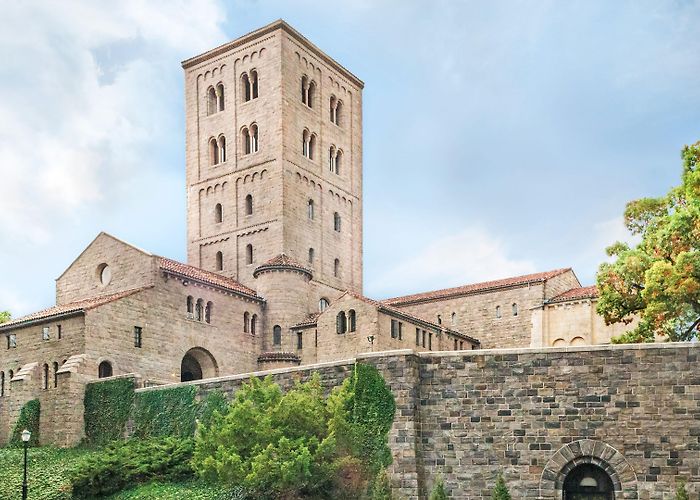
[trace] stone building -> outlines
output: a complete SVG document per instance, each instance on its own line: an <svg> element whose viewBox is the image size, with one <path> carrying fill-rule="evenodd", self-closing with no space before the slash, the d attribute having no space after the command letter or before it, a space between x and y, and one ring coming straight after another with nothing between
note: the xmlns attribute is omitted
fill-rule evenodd
<svg viewBox="0 0 700 500"><path fill-rule="evenodd" d="M102 232L56 280L56 306L0 325L5 344L0 351L0 442L5 442L24 402L38 397L42 402L42 442L72 444L81 438L81 403L86 381L137 372L143 385L148 386L340 360L364 353L410 348L416 351L458 351L488 348L515 348L607 343L621 328L606 326L595 313L596 290L582 286L570 268L378 301L362 296L362 82L283 21L279 21L184 62L186 111L187 264L149 253Z"/></svg>

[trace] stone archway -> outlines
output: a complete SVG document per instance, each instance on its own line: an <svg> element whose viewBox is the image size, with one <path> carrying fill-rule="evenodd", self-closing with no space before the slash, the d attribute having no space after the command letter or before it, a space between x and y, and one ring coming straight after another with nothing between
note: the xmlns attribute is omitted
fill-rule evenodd
<svg viewBox="0 0 700 500"><path fill-rule="evenodd" d="M181 363L181 381L183 382L195 380L199 380L205 378L212 378L218 376L219 371L217 362L211 353L205 349L200 347L196 347L187 351L183 357Z"/></svg>
<svg viewBox="0 0 700 500"><path fill-rule="evenodd" d="M636 475L631 465L621 453L611 446L602 441L592 440L579 440L562 446L552 457L545 466L540 479L540 499L549 499L562 500L564 484L568 474L579 466L586 464L591 464L603 470L609 477L613 485L615 499L638 499Z"/></svg>

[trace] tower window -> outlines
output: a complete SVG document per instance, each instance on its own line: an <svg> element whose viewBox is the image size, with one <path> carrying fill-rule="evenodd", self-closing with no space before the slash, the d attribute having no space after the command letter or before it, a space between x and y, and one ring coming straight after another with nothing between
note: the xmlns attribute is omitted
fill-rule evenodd
<svg viewBox="0 0 700 500"><path fill-rule="evenodd" d="M253 214L253 200L252 195L248 194L245 199L245 207L246 215L250 216L251 215Z"/></svg>
<svg viewBox="0 0 700 500"><path fill-rule="evenodd" d="M307 216L309 220L314 220L315 213L314 212L314 201L311 199L309 199L307 205Z"/></svg>
<svg viewBox="0 0 700 500"><path fill-rule="evenodd" d="M303 104L307 104L307 95L308 81L308 77L304 76L303 76L301 80L301 100Z"/></svg>
<svg viewBox="0 0 700 500"><path fill-rule="evenodd" d="M416 346L420 346L420 329L418 328L416 328L415 340L415 344Z"/></svg>
<svg viewBox="0 0 700 500"><path fill-rule="evenodd" d="M204 308L202 299L198 299L196 303L195 312L195 319L198 321L202 321L203 317L203 308Z"/></svg>
<svg viewBox="0 0 700 500"><path fill-rule="evenodd" d="M218 111L224 111L225 107L224 100L224 87L222 83L219 83L216 87L216 93L217 105Z"/></svg>
<svg viewBox="0 0 700 500"><path fill-rule="evenodd" d="M457 316L455 312L452 312L451 317L451 319L452 325L456 325L457 320Z"/></svg>
<svg viewBox="0 0 700 500"><path fill-rule="evenodd" d="M57 336L58 340L61 340L62 338L62 325L57 325Z"/></svg>
<svg viewBox="0 0 700 500"><path fill-rule="evenodd" d="M59 365L57 362L53 362L53 385L55 389L58 385L58 373Z"/></svg>
<svg viewBox="0 0 700 500"><path fill-rule="evenodd" d="M273 327L273 345L277 346L281 345L281 328L278 324Z"/></svg>
<svg viewBox="0 0 700 500"><path fill-rule="evenodd" d="M215 264L215 268L218 272L223 270L223 255L221 251L216 252L215 260L216 260Z"/></svg>
<svg viewBox="0 0 700 500"><path fill-rule="evenodd" d="M314 96L315 92L316 84L305 75L301 78L301 97L302 103L307 105L309 108L313 108Z"/></svg>
<svg viewBox="0 0 700 500"><path fill-rule="evenodd" d="M258 96L258 75L256 70L251 70L250 74L252 99L256 99Z"/></svg>
<svg viewBox="0 0 700 500"><path fill-rule="evenodd" d="M258 151L258 126L254 123L251 127L250 152L254 153Z"/></svg>
<svg viewBox="0 0 700 500"><path fill-rule="evenodd" d="M334 277L340 277L340 261L337 257L334 261Z"/></svg>
<svg viewBox="0 0 700 500"><path fill-rule="evenodd" d="M242 146L242 148L244 152L244 154L250 154L251 152L251 147L250 132L248 128L244 127L241 132Z"/></svg>
<svg viewBox="0 0 700 500"><path fill-rule="evenodd" d="M259 148L258 135L258 128L257 124L253 124L249 127L244 127L241 131L242 150L244 151L244 154L249 154L257 152Z"/></svg>
<svg viewBox="0 0 700 500"><path fill-rule="evenodd" d="M297 349L300 350L303 348L303 333L300 331L298 331L297 334Z"/></svg>
<svg viewBox="0 0 700 500"><path fill-rule="evenodd" d="M316 135L317 134L311 133L308 129L304 129L302 136L302 155L308 159L313 160L315 155Z"/></svg>
<svg viewBox="0 0 700 500"><path fill-rule="evenodd" d="M313 264L314 260L314 253L315 253L313 248L309 248L308 255L308 260L309 264Z"/></svg>
<svg viewBox="0 0 700 500"><path fill-rule="evenodd" d="M139 348L143 347L142 346L142 327L136 326L134 328L134 347Z"/></svg>
<svg viewBox="0 0 700 500"><path fill-rule="evenodd" d="M223 213L222 204L218 203L215 207L215 222L220 224L223 220Z"/></svg>
<svg viewBox="0 0 700 500"><path fill-rule="evenodd" d="M247 246L246 244L246 264L250 265L251 264L253 263L253 248L252 244L248 244Z"/></svg>
<svg viewBox="0 0 700 500"><path fill-rule="evenodd" d="M243 73L241 79L241 94L245 103L252 99L257 97L257 89L258 85L257 80L257 72L251 71L250 75L247 73Z"/></svg>
<svg viewBox="0 0 700 500"><path fill-rule="evenodd" d="M518 314L518 307L516 303L513 303L512 306L512 314L513 316L517 316Z"/></svg>
<svg viewBox="0 0 700 500"><path fill-rule="evenodd" d="M251 335L255 336L257 328L257 315L253 314L251 319L250 326L250 331Z"/></svg>
<svg viewBox="0 0 700 500"><path fill-rule="evenodd" d="M334 174L341 175L341 170L343 154L342 150L337 150L335 160L335 170Z"/></svg>
<svg viewBox="0 0 700 500"><path fill-rule="evenodd" d="M340 232L341 230L341 218L338 212L334 212L334 229L336 232Z"/></svg>
<svg viewBox="0 0 700 500"><path fill-rule="evenodd" d="M5 394L5 375L4 371L0 371L0 397L3 397Z"/></svg>
<svg viewBox="0 0 700 500"><path fill-rule="evenodd" d="M215 138L211 138L209 142L209 149L210 165L215 165L218 163L219 155L219 148L217 140Z"/></svg>
<svg viewBox="0 0 700 500"><path fill-rule="evenodd" d="M495 312L496 314L496 318L501 318L501 308L500 306L496 306Z"/></svg>
<svg viewBox="0 0 700 500"><path fill-rule="evenodd" d="M222 163L226 161L226 140L225 136L221 135L218 139L218 161L215 163Z"/></svg>
<svg viewBox="0 0 700 500"><path fill-rule="evenodd" d="M210 87L207 92L207 115L211 115L217 112L217 96L216 91L214 87Z"/></svg>
<svg viewBox="0 0 700 500"><path fill-rule="evenodd" d="M49 367L47 363L44 363L42 369L42 385L44 390L47 390L49 387Z"/></svg>
<svg viewBox="0 0 700 500"><path fill-rule="evenodd" d="M193 315L194 311L194 300L192 296L188 296L187 298L187 302L186 303L188 316Z"/></svg>
<svg viewBox="0 0 700 500"><path fill-rule="evenodd" d="M98 377L101 378L111 377L113 373L112 366L108 361L103 361L99 364L98 369Z"/></svg>
<svg viewBox="0 0 700 500"><path fill-rule="evenodd" d="M329 168L330 172L335 173L336 173L336 148L332 145L329 149Z"/></svg>
<svg viewBox="0 0 700 500"><path fill-rule="evenodd" d="M338 100L335 96L331 96L330 101L329 109L330 113L330 121L336 125L340 126L341 116L342 101Z"/></svg>
<svg viewBox="0 0 700 500"><path fill-rule="evenodd" d="M244 333L249 333L249 326L250 324L249 313L246 311L243 316L243 329Z"/></svg>

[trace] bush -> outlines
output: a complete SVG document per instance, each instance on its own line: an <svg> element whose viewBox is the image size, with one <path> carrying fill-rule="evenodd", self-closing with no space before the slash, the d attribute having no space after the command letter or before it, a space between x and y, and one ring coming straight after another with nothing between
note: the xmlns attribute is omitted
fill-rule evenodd
<svg viewBox="0 0 700 500"><path fill-rule="evenodd" d="M385 469L381 469L378 473L373 482L371 493L371 500L392 500L392 493L391 484Z"/></svg>
<svg viewBox="0 0 700 500"><path fill-rule="evenodd" d="M78 465L71 480L74 496L80 498L99 497L119 491L133 485L159 479L170 481L180 481L192 478L195 473L189 464L195 447L192 439L178 439L167 437L142 440L116 441L106 447L103 452L89 457Z"/></svg>
<svg viewBox="0 0 700 500"><path fill-rule="evenodd" d="M445 490L443 478L440 476L436 481L431 491L430 495L429 500L447 500L447 495Z"/></svg>
<svg viewBox="0 0 700 500"><path fill-rule="evenodd" d="M84 399L84 419L86 442L93 445L103 445L111 441L123 438L127 421L130 414L134 397L134 380L130 378L120 378L87 384Z"/></svg>
<svg viewBox="0 0 700 500"><path fill-rule="evenodd" d="M504 480L502 474L499 474L497 479L496 484L492 493L492 500L511 500L511 497L507 488Z"/></svg>
<svg viewBox="0 0 700 500"><path fill-rule="evenodd" d="M689 500L689 495L686 489L685 482L681 481L677 486L676 491L675 500Z"/></svg>
<svg viewBox="0 0 700 500"><path fill-rule="evenodd" d="M20 436L25 429L31 432L29 446L38 446L39 440L40 400L34 399L24 404L20 411L19 418L15 424L9 444L11 446L24 446Z"/></svg>

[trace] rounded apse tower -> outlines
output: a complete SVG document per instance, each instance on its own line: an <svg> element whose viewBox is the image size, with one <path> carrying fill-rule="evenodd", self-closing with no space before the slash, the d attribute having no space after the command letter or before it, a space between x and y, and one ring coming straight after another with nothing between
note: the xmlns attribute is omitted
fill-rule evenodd
<svg viewBox="0 0 700 500"><path fill-rule="evenodd" d="M301 361L290 327L305 318L309 312L309 283L313 277L312 270L285 254L281 254L258 266L252 274L256 281L255 288L266 301L263 329L262 353L258 358L258 366L260 370L300 365Z"/></svg>

